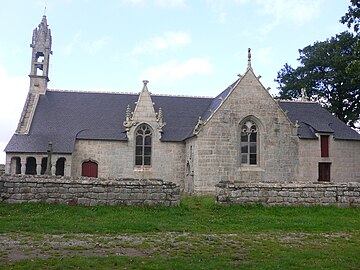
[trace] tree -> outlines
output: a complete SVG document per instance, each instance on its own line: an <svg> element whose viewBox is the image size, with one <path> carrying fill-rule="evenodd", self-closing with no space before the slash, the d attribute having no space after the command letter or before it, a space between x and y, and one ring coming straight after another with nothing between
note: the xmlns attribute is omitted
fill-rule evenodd
<svg viewBox="0 0 360 270"><path fill-rule="evenodd" d="M358 0L350 0L351 4L348 8L348 12L340 19L340 22L347 25L348 28L352 28L353 27L354 32L359 34L360 26L360 1Z"/></svg>
<svg viewBox="0 0 360 270"><path fill-rule="evenodd" d="M301 93L301 88L305 88L308 96L312 97L317 96L321 104L343 121L353 127L359 119L360 111L360 80L359 73L356 72L357 67L352 67L353 63L357 64L360 57L358 47L358 37L348 32L344 32L322 42L316 42L312 45L306 47L299 51L300 55L298 59L300 66L295 69L286 63L279 72L275 81L279 83L279 91L280 98L287 99L300 97Z"/></svg>
<svg viewBox="0 0 360 270"><path fill-rule="evenodd" d="M359 56L360 54L360 1L358 0L351 0L351 4L348 8L348 12L342 17L340 21L341 23L346 24L349 29L353 28L354 32L358 35L358 40L355 49L355 50ZM355 60L351 62L347 68L348 72L353 74L359 81L360 79L360 60Z"/></svg>

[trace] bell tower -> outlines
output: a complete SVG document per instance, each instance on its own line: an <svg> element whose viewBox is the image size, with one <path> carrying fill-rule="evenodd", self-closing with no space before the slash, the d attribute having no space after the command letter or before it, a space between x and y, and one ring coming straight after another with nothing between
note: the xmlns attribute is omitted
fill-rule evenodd
<svg viewBox="0 0 360 270"><path fill-rule="evenodd" d="M45 95L47 88L47 84L49 80L48 74L49 72L49 62L50 54L52 54L51 47L52 41L51 32L49 28L48 28L46 16L44 15L41 22L38 27L33 30L32 43L29 45L32 49L31 70L29 75L30 79L30 85L29 90L16 132L16 134L20 134L25 135L29 133L34 113L36 109L40 94L41 95Z"/></svg>
<svg viewBox="0 0 360 270"><path fill-rule="evenodd" d="M38 94L45 94L47 88L47 84L49 80L49 66L50 54L52 54L51 47L52 43L51 30L48 28L46 16L44 15L41 22L38 27L33 30L32 43L29 45L32 49L31 70L29 77L30 77L30 92Z"/></svg>

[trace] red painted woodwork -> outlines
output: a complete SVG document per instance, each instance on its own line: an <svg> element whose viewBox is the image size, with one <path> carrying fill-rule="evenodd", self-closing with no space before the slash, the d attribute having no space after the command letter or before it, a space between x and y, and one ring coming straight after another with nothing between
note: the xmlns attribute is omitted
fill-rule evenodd
<svg viewBox="0 0 360 270"><path fill-rule="evenodd" d="M322 135L320 136L321 144L321 157L329 157L329 135Z"/></svg>
<svg viewBox="0 0 360 270"><path fill-rule="evenodd" d="M90 161L87 161L82 164L82 176L89 177L98 177L98 164L94 162Z"/></svg>
<svg viewBox="0 0 360 270"><path fill-rule="evenodd" d="M319 172L319 181L330 181L330 173L331 163L319 163L319 168L318 166Z"/></svg>

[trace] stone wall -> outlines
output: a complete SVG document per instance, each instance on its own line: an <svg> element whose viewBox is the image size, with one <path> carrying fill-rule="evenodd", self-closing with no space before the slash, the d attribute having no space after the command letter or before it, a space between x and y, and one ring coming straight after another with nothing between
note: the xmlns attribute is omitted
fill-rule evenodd
<svg viewBox="0 0 360 270"><path fill-rule="evenodd" d="M303 182L310 181L318 181L318 162L324 162L331 163L331 170L330 177L332 182L351 182L353 181L360 182L360 172L359 168L360 160L360 141L342 140L335 139L330 135L329 146L329 157L321 157L320 143L320 139L305 139L299 140L299 172L296 179Z"/></svg>
<svg viewBox="0 0 360 270"><path fill-rule="evenodd" d="M154 135L152 149L152 166L146 169L140 168L136 168L134 158L134 154L135 144L133 135L129 135L129 141L123 141L87 140L76 140L75 147L72 157L72 176L77 177L81 176L81 167L83 162L89 160L95 161L98 165L98 176L101 178L145 178L150 179L155 178L159 178L165 181L170 181L183 186L183 180L185 169L185 163L184 159L185 145L181 142L162 142L159 138Z"/></svg>
<svg viewBox="0 0 360 270"><path fill-rule="evenodd" d="M258 203L269 206L284 205L303 205L307 206L314 205L331 205L341 207L360 206L360 183L355 182L349 183L285 183L281 184L277 183L242 183L220 182L216 187L216 198L218 204L256 204Z"/></svg>
<svg viewBox="0 0 360 270"><path fill-rule="evenodd" d="M13 203L36 202L56 203L61 204L89 206L102 205L130 205L151 206L155 205L178 206L180 201L180 187L174 183L155 179L104 179L82 178L51 177L41 176L24 176L0 175L0 202Z"/></svg>

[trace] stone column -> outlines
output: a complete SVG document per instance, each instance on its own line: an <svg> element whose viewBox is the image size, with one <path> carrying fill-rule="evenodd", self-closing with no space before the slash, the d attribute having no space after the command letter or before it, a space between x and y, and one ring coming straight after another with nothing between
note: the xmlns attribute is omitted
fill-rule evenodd
<svg viewBox="0 0 360 270"><path fill-rule="evenodd" d="M23 160L22 162L22 158L21 161L21 174L24 175L25 175L26 169L26 162L25 164L26 161L26 157L24 162Z"/></svg>
<svg viewBox="0 0 360 270"><path fill-rule="evenodd" d="M51 170L51 175L55 175L56 171L56 166L54 165L52 165Z"/></svg>
<svg viewBox="0 0 360 270"><path fill-rule="evenodd" d="M5 168L5 172L6 174L10 174L11 172L11 157L10 160L7 156L6 161Z"/></svg>
<svg viewBox="0 0 360 270"><path fill-rule="evenodd" d="M50 142L48 143L47 156L47 164L46 168L45 175L53 175L52 170L52 153L53 149L52 146L52 142Z"/></svg>
<svg viewBox="0 0 360 270"><path fill-rule="evenodd" d="M64 171L64 176L70 177L71 175L71 164L72 162L71 157L67 157L65 162Z"/></svg>
<svg viewBox="0 0 360 270"><path fill-rule="evenodd" d="M36 165L37 163L36 167L36 171L37 175L40 175L41 173L41 157L36 157Z"/></svg>

